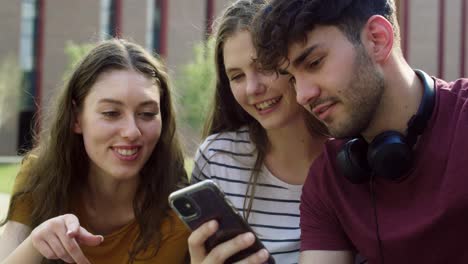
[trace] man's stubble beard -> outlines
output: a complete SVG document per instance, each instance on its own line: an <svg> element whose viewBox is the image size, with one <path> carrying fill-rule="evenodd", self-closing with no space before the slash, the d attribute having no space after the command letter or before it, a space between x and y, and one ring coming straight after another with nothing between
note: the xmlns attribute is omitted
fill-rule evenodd
<svg viewBox="0 0 468 264"><path fill-rule="evenodd" d="M378 72L361 44L355 46L356 54L353 66L354 70L353 77L348 88L342 94L340 103L344 103L345 108L347 112L344 117L328 125L329 133L336 138L343 138L356 137L368 128L373 120L381 101L385 86L382 74Z"/></svg>

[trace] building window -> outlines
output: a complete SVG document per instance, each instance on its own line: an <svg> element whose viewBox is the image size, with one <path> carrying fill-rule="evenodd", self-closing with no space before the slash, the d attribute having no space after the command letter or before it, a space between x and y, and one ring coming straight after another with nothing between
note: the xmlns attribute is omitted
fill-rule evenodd
<svg viewBox="0 0 468 264"><path fill-rule="evenodd" d="M37 36L38 12L37 0L23 0L21 7L21 18L20 61L20 65L23 72L23 80L25 93L23 93L22 103L21 106L22 110L29 110L34 109L34 96L36 95L35 82L35 64L36 58L35 49Z"/></svg>
<svg viewBox="0 0 468 264"><path fill-rule="evenodd" d="M151 51L158 52L156 53L161 53L161 19L162 17L161 0L147 0L147 31L146 48Z"/></svg>
<svg viewBox="0 0 468 264"><path fill-rule="evenodd" d="M111 35L109 31L110 25L110 14L111 0L101 0L101 4L100 11L101 9L100 16L100 35L102 40L107 39L109 39Z"/></svg>
<svg viewBox="0 0 468 264"><path fill-rule="evenodd" d="M120 22L121 10L120 11L121 0L101 0L101 4L100 11L101 9L100 20L100 35L102 40L111 38L112 37L119 37L121 28Z"/></svg>
<svg viewBox="0 0 468 264"><path fill-rule="evenodd" d="M39 16L41 6L39 0L22 0L21 5L21 18L20 41L20 66L23 74L22 83L24 92L21 93L21 100L19 112L19 122L17 147L19 155L32 148L33 136L33 131L34 117L37 111L36 106L36 98L38 104L40 99L40 86L39 69L37 69L38 51L40 47L39 42L39 29L40 25Z"/></svg>

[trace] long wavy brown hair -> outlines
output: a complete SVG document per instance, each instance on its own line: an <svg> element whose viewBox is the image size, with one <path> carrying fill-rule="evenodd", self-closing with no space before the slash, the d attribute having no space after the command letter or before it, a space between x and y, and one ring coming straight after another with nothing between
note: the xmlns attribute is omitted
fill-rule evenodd
<svg viewBox="0 0 468 264"><path fill-rule="evenodd" d="M246 198L244 201L244 218L248 220L252 206L258 176L265 159L266 153L269 151L270 145L266 132L259 122L246 112L237 102L231 90L228 77L225 70L225 66L223 54L223 48L227 39L236 33L244 30L251 31L251 24L257 12L266 4L267 0L239 0L234 3L225 10L222 16L216 20L217 25L215 39L215 47L214 51L216 80L215 85L214 98L206 120L203 132L203 138L216 133L234 131L244 126L248 127L250 138L255 146L256 150L256 158L246 193ZM326 135L326 128L317 120L308 114L304 114L310 133L314 135Z"/></svg>
<svg viewBox="0 0 468 264"><path fill-rule="evenodd" d="M78 65L63 89L59 93L54 105L48 113L47 121L43 122L43 128L36 142L36 147L26 155L35 157L27 161L31 163L25 183L12 197L7 219L11 217L12 211L17 201L27 195L31 197L33 201L42 201L34 206L31 215L32 229L49 219L72 211L71 204L71 197L79 197L78 193L86 183L89 169L89 158L85 150L82 135L74 133L72 128L76 117L74 108L81 108L87 95L101 73L112 70L134 70L155 81L160 90L160 107L162 118L162 131L158 142L151 155L140 172L140 181L133 202L134 214L140 230L139 235L129 254L131 264L136 260L138 253L148 249L149 245L157 245L153 255L157 254L161 238L160 228L163 220L168 216L167 196L181 184L187 182L187 176L184 167L184 160L176 129L175 115L168 76L162 63L138 45L121 39L112 39L100 43L93 49L86 56ZM58 263L44 259L43 263Z"/></svg>

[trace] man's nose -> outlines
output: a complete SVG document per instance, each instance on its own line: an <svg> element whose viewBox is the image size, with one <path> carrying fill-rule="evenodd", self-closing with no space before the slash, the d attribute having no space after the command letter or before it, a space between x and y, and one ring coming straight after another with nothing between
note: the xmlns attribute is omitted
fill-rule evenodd
<svg viewBox="0 0 468 264"><path fill-rule="evenodd" d="M295 81L296 98L297 102L301 105L306 106L310 105L313 101L314 100L320 96L320 89L318 85L304 79L300 78L296 78Z"/></svg>

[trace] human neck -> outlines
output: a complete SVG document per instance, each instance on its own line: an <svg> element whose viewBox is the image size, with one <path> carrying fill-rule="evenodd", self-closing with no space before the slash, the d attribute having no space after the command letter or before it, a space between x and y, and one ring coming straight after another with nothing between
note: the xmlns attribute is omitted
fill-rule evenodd
<svg viewBox="0 0 468 264"><path fill-rule="evenodd" d="M132 202L135 195L139 180L139 177L133 177L129 179L121 180L117 180L99 173L90 173L88 180L87 188L91 196L97 200L95 201L101 201L106 204L112 203L121 204L127 204Z"/></svg>
<svg viewBox="0 0 468 264"><path fill-rule="evenodd" d="M117 181L108 177L103 177L96 173L89 175L86 187L82 194L82 199L84 202L84 208L87 215L89 225L94 231L104 235L111 233L120 228L135 218L134 214L133 203L138 183L138 178L136 177L132 179L123 181ZM104 215L107 217L102 217Z"/></svg>
<svg viewBox="0 0 468 264"><path fill-rule="evenodd" d="M327 137L317 134L311 134L304 121L301 120L293 124L287 126L283 128L267 131L267 135L270 143L270 148L265 159L265 164L272 174L285 182L292 184L303 184L307 175L308 169L317 156L321 153L323 143L324 143Z"/></svg>
<svg viewBox="0 0 468 264"><path fill-rule="evenodd" d="M385 76L385 90L378 109L368 127L361 134L369 143L379 134L385 131L391 130L405 134L407 129L407 124L411 117L417 113L423 94L423 84L414 71L407 63L401 60L393 63L395 65L387 65Z"/></svg>

